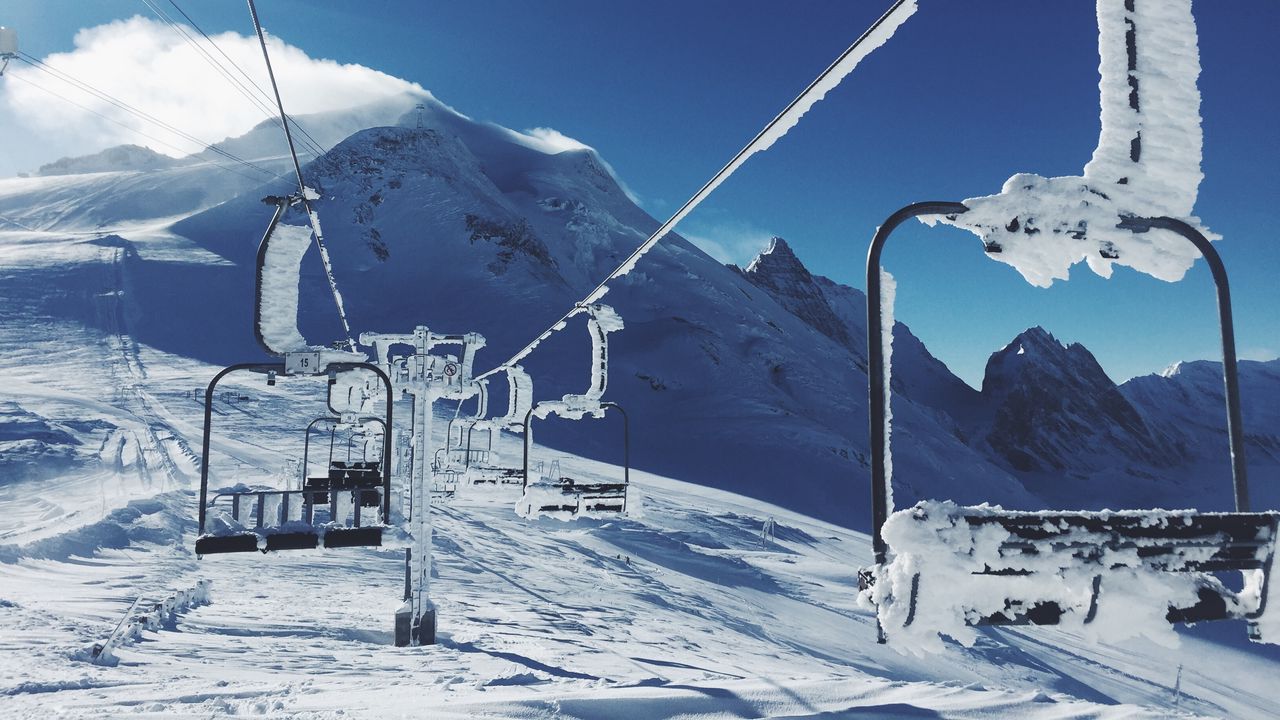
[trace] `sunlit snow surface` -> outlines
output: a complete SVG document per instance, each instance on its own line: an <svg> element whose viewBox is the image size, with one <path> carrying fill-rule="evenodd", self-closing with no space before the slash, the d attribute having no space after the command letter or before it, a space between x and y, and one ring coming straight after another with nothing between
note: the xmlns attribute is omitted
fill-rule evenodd
<svg viewBox="0 0 1280 720"><path fill-rule="evenodd" d="M62 433L47 433L46 476L11 474L0 479L0 717L87 717L507 717L690 718L890 716L931 717L1163 717L1174 708L1210 716L1269 717L1277 656L1234 642L1242 627L1185 634L1176 652L1135 640L1118 647L1056 630L984 631L969 650L953 645L923 660L875 644L874 618L855 607L855 570L871 558L866 536L735 495L633 472L633 502L643 506L641 518L525 522L513 514L515 492L466 493L436 514L434 598L440 608L440 643L430 648L391 648L391 618L403 592L403 555L369 550L193 558L201 407L194 397L217 369L136 346L119 299L128 282L118 271L121 249L110 242L27 233L1 235L0 385L4 400ZM216 404L215 480L273 481L301 440L301 425L276 425L293 392L287 382L269 390L255 376L229 382ZM212 601L118 649L114 668L89 663L85 650L108 636L138 595L154 599L202 580L212 580ZM50 309L48 287L82 287L83 324ZM566 457L586 477L611 481L619 469ZM761 545L761 529L770 516L777 521L772 544ZM1183 665L1180 700L1172 692L1179 663Z"/></svg>

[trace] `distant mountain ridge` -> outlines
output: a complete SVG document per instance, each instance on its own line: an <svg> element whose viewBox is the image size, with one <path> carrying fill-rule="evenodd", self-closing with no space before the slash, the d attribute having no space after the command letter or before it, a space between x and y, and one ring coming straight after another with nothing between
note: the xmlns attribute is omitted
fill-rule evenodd
<svg viewBox="0 0 1280 720"><path fill-rule="evenodd" d="M50 176L102 172L152 170L173 167L184 163L184 161L166 156L145 147L130 144L113 147L94 154L77 157L64 157L54 162L43 165L35 173L39 176Z"/></svg>
<svg viewBox="0 0 1280 720"><path fill-rule="evenodd" d="M619 310L627 327L612 337L609 395L633 415L633 463L642 468L750 495L844 524L865 527L867 519L866 299L861 292L810 272L781 237L744 269L722 265L672 233L604 298ZM421 118L402 107L399 124L360 129L303 169L321 197L317 204L350 316L357 330L404 331L421 322L441 331L479 331L490 341L476 363L483 370L504 359L590 289L659 225L628 197L601 158L590 148L553 149L500 126L478 123L429 98ZM929 497L1023 507L1217 504L1226 485L1220 375L1215 387L1213 363L1187 363L1177 372L1114 385L1082 345L1064 346L1041 328L1029 329L991 357L981 392L960 381L900 322L893 352L895 493L898 505ZM85 227L137 217L183 217L172 229L193 244L190 252L155 255L143 241L125 258L136 339L162 349L215 362L249 361L259 354L250 329L253 255L271 211L259 198L291 191L289 175L250 189L202 183L216 168L183 167L183 187L201 188L198 198L173 195L173 168L126 173L119 187L100 185L90 176L67 176L56 208L37 208L36 193L0 195L0 207L52 227ZM1280 464L1280 365L1243 363L1250 451L1264 467ZM528 358L538 400L578 391L586 384L586 335L576 322ZM537 442L615 461L621 458L617 431L606 424L548 422ZM335 339L339 333L319 266L310 255L304 262L301 328L314 343ZM267 123L227 146L269 148L272 129ZM89 182L91 203L75 194ZM498 375L492 397L506 395Z"/></svg>

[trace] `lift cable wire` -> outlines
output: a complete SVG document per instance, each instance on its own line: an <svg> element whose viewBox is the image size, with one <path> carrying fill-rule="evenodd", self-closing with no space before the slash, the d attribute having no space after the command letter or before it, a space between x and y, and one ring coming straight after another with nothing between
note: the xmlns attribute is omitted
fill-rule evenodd
<svg viewBox="0 0 1280 720"><path fill-rule="evenodd" d="M317 213L312 208L289 127L271 64L265 38L253 0L247 0L252 19L261 47L273 91L292 158L299 186L298 200L303 204L311 224L314 237L343 329L346 346L350 352L356 352L356 347L345 311L343 300L332 271L332 267L327 250L324 245Z"/></svg>
<svg viewBox="0 0 1280 720"><path fill-rule="evenodd" d="M211 46L244 78L250 88L257 91L263 98L269 101L270 97L262 87L238 64L233 60L227 54L174 0L169 0L170 3ZM322 145L291 115L287 115L289 121L298 132L302 134L312 152L317 156L322 155L325 151ZM272 113L272 120L276 119Z"/></svg>
<svg viewBox="0 0 1280 720"><path fill-rule="evenodd" d="M5 76L27 84L96 116L157 143L183 154L189 154L187 151L136 128L130 126L73 100L55 91L41 85L18 74L11 73ZM225 165L212 160L206 161L219 168L242 176L256 183L261 181L260 177L248 174L232 166Z"/></svg>
<svg viewBox="0 0 1280 720"><path fill-rule="evenodd" d="M235 78L231 77L228 71L219 63L214 60L207 50L196 43L190 33L150 0L141 0L157 17L172 29L190 46L199 53L211 67L226 79L252 104L268 118L275 120L275 113L273 108L261 99L255 96Z"/></svg>
<svg viewBox="0 0 1280 720"><path fill-rule="evenodd" d="M140 119L178 136L226 159L269 176L275 177L276 173L252 162L241 158L226 150L204 141L109 94L58 69L25 52L18 52L19 59L54 78L66 83ZM92 110L63 96L58 96L84 109L106 118L107 116ZM189 152L175 147L170 143L162 143L188 155ZM133 131L128 125L112 120L117 124ZM152 139L158 142L163 142L148 135ZM27 80L28 84L36 84Z"/></svg>
<svg viewBox="0 0 1280 720"><path fill-rule="evenodd" d="M225 80L265 117L273 122L278 122L274 108L266 102L253 94L241 83L204 48L197 43L190 32L149 0L142 0L143 4L147 6L157 17L171 28L188 45L199 54L206 63Z"/></svg>
<svg viewBox="0 0 1280 720"><path fill-rule="evenodd" d="M473 377L476 382L512 367L526 357L544 340L565 327L565 321L584 311L607 292L607 284L618 277L627 274L635 264L751 155L778 139L771 134L777 126L788 127L786 123L794 124L798 119L792 110L807 108L811 96L824 85L825 80L878 29L903 9L906 0L897 1L776 116L744 147L647 239L636 248L622 263L579 302L509 359L489 371ZM904 16L896 19L900 23L914 11L914 5L906 5Z"/></svg>
<svg viewBox="0 0 1280 720"><path fill-rule="evenodd" d="M276 123L280 123L274 108L270 103L270 96L258 86L213 41L202 29L198 28L186 13L176 3L170 2L219 53L249 81L248 85L233 75L225 65L197 42L190 32L151 0L141 0L151 11L183 38L185 42L200 54L202 58L232 86L267 118ZM293 121L294 125L307 137L301 143L306 151L316 157L323 155L323 149Z"/></svg>

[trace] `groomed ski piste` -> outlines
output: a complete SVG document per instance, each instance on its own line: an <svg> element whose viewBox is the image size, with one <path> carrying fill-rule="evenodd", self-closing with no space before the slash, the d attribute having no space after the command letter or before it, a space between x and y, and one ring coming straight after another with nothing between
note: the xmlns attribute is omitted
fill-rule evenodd
<svg viewBox="0 0 1280 720"><path fill-rule="evenodd" d="M513 513L513 496L477 492L436 508L433 594L440 613L438 645L394 649L391 622L403 588L403 553L368 549L194 557L199 405L192 395L217 368L133 344L124 314L112 334L51 318L38 304L40 269L103 273L95 300L108 315L119 310L112 248L55 234L3 233L4 303L15 310L0 320L0 383L32 422L44 422L49 446L70 448L57 473L6 482L0 496L0 713L7 717L550 717L612 718L875 717L1166 717L1175 710L1188 716L1271 717L1275 707L1270 680L1280 663L1273 647L1248 644L1239 626L1182 630L1177 651L1137 637L1117 644L1058 629L981 629L970 649L949 643L940 653L917 656L875 643L875 616L856 603L856 570L871 560L867 536L744 497L633 471L633 512L615 519L525 520ZM211 462L260 474L278 473L299 440L297 431L263 431L278 408L259 379L229 388L214 406L225 428ZM177 611L113 649L114 663L96 664L91 655L133 612L207 580L209 603ZM616 479L620 468L558 456L591 479ZM139 251L170 252L178 240L140 230ZM762 541L764 525L773 518L772 540Z"/></svg>

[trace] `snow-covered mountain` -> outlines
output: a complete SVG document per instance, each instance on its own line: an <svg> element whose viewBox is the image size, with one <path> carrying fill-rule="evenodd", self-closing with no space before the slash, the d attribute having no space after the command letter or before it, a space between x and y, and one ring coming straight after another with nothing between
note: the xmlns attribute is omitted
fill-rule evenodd
<svg viewBox="0 0 1280 720"><path fill-rule="evenodd" d="M1064 345L1042 328L1035 327L1022 333L988 360L982 386L983 399L992 406L993 421L985 440L1000 458L1017 470L1098 470L1119 455L1139 464L1156 467L1170 467L1182 459L1178 450L1153 434L1141 415L1121 393L1089 351L1078 343ZM1109 448L1105 454L1087 452L1090 447Z"/></svg>
<svg viewBox="0 0 1280 720"><path fill-rule="evenodd" d="M148 148L135 145L121 145L90 155L78 157L65 157L53 162L41 166L36 174L42 176L79 174L116 171L142 171L168 168L182 163L183 161L158 153Z"/></svg>
<svg viewBox="0 0 1280 720"><path fill-rule="evenodd" d="M585 293L658 225L627 196L606 163L592 150L476 122L427 96L405 96L363 110L303 121L322 141L363 120L399 118L398 124L359 130L303 169L322 197L317 204L354 328L401 332L421 323L442 331L480 331L490 342L477 361L481 370L501 362ZM745 270L721 264L672 234L605 298L620 311L628 327L614 337L609 395L631 412L634 465L776 502L836 522L865 528L867 516L865 296L808 270L782 238L774 239ZM1063 346L1040 328L1028 330L992 356L981 393L960 382L901 322L894 329L895 461L898 503L934 496L1019 507L1180 504L1186 488L1170 495L1167 482L1188 483L1189 467L1206 476L1194 498L1224 484L1219 449L1173 423L1161 403L1173 402L1197 419L1221 417L1211 381L1180 402L1168 400L1181 386L1164 378L1117 388L1083 346ZM250 327L254 252L272 210L258 199L290 190L290 174L249 188L213 167L186 164L179 167L6 181L0 188L0 215L46 228L93 229L132 217L182 218L156 240L118 238L134 335L139 342L181 355L224 364L259 357ZM553 399L586 385L587 333L574 328L549 340L527 360L538 399ZM621 455L618 427L548 421L538 441L603 459ZM301 326L314 343L338 338L336 317L315 257L306 258ZM279 130L265 123L223 146L269 163ZM1260 460L1274 463L1277 419L1257 412L1250 440L1261 448ZM1276 390L1262 382L1261 398Z"/></svg>
<svg viewBox="0 0 1280 720"><path fill-rule="evenodd" d="M722 265L674 234L607 295L628 325L613 341L609 394L632 414L632 460L637 466L739 491L847 523L863 524L866 495L864 306L857 292L812 276L780 242L744 272ZM303 170L323 196L318 205L353 325L364 330L404 330L419 322L446 331L476 330L490 340L478 364L500 362L560 315L656 228L657 223L631 201L593 150L579 149L554 152L506 129L474 122L437 103L428 103L423 128L383 127L359 132ZM223 269L201 268L222 278L198 283L227 288L218 315L240 318L238 341L210 345L207 333L185 338L166 321L163 332L141 334L142 341L188 355L229 360L228 347L250 354L248 267L269 211L257 198L288 189L285 179L178 223L174 230L241 268L232 280ZM899 466L912 472L903 496L947 493L975 501L993 497L1022 506L1035 500L956 436L950 418L906 396L897 414L901 438L920 447L904 454ZM528 360L538 399L553 399L586 386L587 337L572 329L551 339ZM621 453L615 430L550 424L538 437L555 446L611 457ZM306 277L304 331L317 340L335 338L332 304L318 275ZM904 367L927 368L930 374L906 374L902 386L961 385L915 341L899 355ZM210 311L203 301L192 307L175 287L145 305L194 319Z"/></svg>
<svg viewBox="0 0 1280 720"><path fill-rule="evenodd" d="M41 167L37 177L0 179L0 229L108 232L120 225L165 219L164 225L253 189L276 174L290 173L292 167L278 121L266 120L242 136L223 140L213 146L243 160L244 165L208 149L177 160L134 145L117 146L84 157L64 158ZM299 116L297 120L325 150L352 133L368 126L393 123L427 96L406 93L352 109Z"/></svg>

